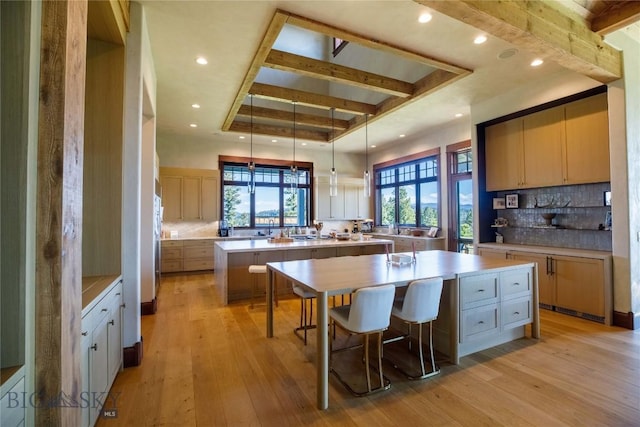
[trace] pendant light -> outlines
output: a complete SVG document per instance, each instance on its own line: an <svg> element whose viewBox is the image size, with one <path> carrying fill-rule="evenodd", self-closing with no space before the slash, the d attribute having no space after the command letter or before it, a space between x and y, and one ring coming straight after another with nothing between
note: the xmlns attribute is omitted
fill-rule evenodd
<svg viewBox="0 0 640 427"><path fill-rule="evenodd" d="M334 118L334 108L332 108L331 111L332 135L332 167L330 172L329 183L329 194L331 198L337 196L338 188L338 178L337 173L335 167L335 162L334 147L335 141Z"/></svg>
<svg viewBox="0 0 640 427"><path fill-rule="evenodd" d="M250 160L248 163L248 167L249 175L247 187L248 193L253 194L255 193L255 164L253 160L253 96L254 95L250 94L250 154Z"/></svg>
<svg viewBox="0 0 640 427"><path fill-rule="evenodd" d="M365 114L365 169L363 178L364 188L364 197L370 197L371 193L371 177L369 173L368 166L368 114Z"/></svg>
<svg viewBox="0 0 640 427"><path fill-rule="evenodd" d="M298 171L295 159L296 137L296 101L293 101L293 160L290 172L291 176L291 189L294 195L294 201L297 192L298 184Z"/></svg>

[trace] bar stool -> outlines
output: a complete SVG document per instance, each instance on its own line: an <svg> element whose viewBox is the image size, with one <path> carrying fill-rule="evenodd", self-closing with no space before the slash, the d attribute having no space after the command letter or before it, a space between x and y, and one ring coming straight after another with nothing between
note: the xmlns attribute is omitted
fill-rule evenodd
<svg viewBox="0 0 640 427"><path fill-rule="evenodd" d="M345 387L356 396L363 396L389 389L391 385L390 380L383 375L382 362L382 334L388 327L390 323L390 318L395 292L395 285L385 285L358 289L353 295L351 304L332 308L329 313L335 335L336 324L351 334L363 334L364 359L367 384L367 391L356 391L342 379L338 372L334 369L330 360L330 370ZM372 333L377 335L379 386L372 389L369 361L369 337ZM335 350L335 352L352 349L361 345ZM332 340L330 340L331 345L330 356L334 353L332 346Z"/></svg>
<svg viewBox="0 0 640 427"><path fill-rule="evenodd" d="M432 323L436 319L438 315L443 285L443 279L440 277L414 281L409 284L404 298L398 299L394 303L391 315L405 322L408 326L408 334L393 338L384 341L385 344L404 339L408 339L408 348L411 353L411 324L419 324L418 343L419 347L418 349L421 372L417 375L409 374L399 367L396 363L392 362L393 366L410 379L423 379L438 374L441 370L436 366L434 357ZM431 370L428 374L425 370L422 341L422 324L429 322L429 342Z"/></svg>
<svg viewBox="0 0 640 427"><path fill-rule="evenodd" d="M300 318L300 323L299 327L295 328L294 332L299 338L303 340L305 346L307 344L307 330L316 328L316 325L312 324L313 314L313 300L316 295L312 292L307 290L301 286L293 285L292 289L293 293L300 297L301 301ZM310 310L310 314L307 318L307 301L309 301ZM303 336L299 335L301 331L303 331Z"/></svg>
<svg viewBox="0 0 640 427"><path fill-rule="evenodd" d="M266 276L267 269L266 265L249 265L248 270L250 274L262 274ZM255 279L252 284L252 289L251 302L250 307L253 308L254 306L254 300L256 296L258 285L257 284ZM277 292L274 292L274 297L275 305L278 306Z"/></svg>

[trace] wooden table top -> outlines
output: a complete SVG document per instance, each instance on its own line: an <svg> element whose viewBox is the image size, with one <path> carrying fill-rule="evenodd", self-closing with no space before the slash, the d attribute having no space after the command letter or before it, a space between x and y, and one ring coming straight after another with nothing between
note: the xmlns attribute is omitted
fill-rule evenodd
<svg viewBox="0 0 640 427"><path fill-rule="evenodd" d="M445 251L434 250L428 251L416 252L416 262L403 265L388 264L386 254L354 256L331 258L267 263L268 268L272 269L297 283L317 292L326 292L330 295L341 294L365 286L392 284L405 284L412 280L436 277L442 277L446 280L454 279L457 275L487 270L515 267L531 264L530 262L491 258ZM404 253L410 257L412 253Z"/></svg>

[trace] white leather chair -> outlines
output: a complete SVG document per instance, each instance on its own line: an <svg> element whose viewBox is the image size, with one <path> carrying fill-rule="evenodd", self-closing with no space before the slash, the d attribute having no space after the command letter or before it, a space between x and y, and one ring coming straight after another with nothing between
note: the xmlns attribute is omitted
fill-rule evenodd
<svg viewBox="0 0 640 427"><path fill-rule="evenodd" d="M294 294L300 297L301 301L300 318L300 325L294 329L294 333L303 340L305 346L307 344L307 330L316 328L316 325L312 324L313 314L313 300L316 295L312 292L294 284L292 288ZM310 312L307 317L307 301L309 302ZM302 331L303 335L299 335Z"/></svg>
<svg viewBox="0 0 640 427"><path fill-rule="evenodd" d="M410 379L423 379L438 374L440 371L435 362L433 345L432 322L437 318L439 310L440 302L443 286L443 279L440 277L414 281L409 284L404 298L398 299L393 303L392 316L401 320L407 324L408 330L406 335L389 339L384 341L385 344L391 342L406 339L408 340L409 350L411 353L411 324L419 324L418 339L418 349L421 372L417 375L407 373L396 364L392 362L395 368L399 370ZM422 324L429 322L429 347L430 353L431 371L427 373L425 370L422 340Z"/></svg>
<svg viewBox="0 0 640 427"><path fill-rule="evenodd" d="M363 396L376 392L389 389L391 384L389 380L383 375L382 362L382 334L389 327L391 311L395 293L395 285L386 285L359 289L352 295L351 304L332 308L329 313L333 328L334 337L336 324L351 334L363 334L364 357L367 385L367 391L356 391L342 379L338 372L334 369L330 359L330 370L345 387L356 396ZM369 361L369 338L370 334L377 334L378 362L379 386L372 389ZM361 346L356 346L335 350L335 352L354 348ZM330 354L334 353L331 339L331 349Z"/></svg>

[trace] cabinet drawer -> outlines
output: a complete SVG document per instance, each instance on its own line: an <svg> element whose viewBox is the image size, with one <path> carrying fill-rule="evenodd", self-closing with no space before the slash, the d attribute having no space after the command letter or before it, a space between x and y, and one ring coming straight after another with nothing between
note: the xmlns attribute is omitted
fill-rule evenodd
<svg viewBox="0 0 640 427"><path fill-rule="evenodd" d="M210 270L214 268L214 262L213 258L202 258L198 259L184 259L184 271Z"/></svg>
<svg viewBox="0 0 640 427"><path fill-rule="evenodd" d="M463 277L460 280L460 294L461 308L465 309L491 303L497 302L498 298L498 274L485 274Z"/></svg>
<svg viewBox="0 0 640 427"><path fill-rule="evenodd" d="M214 251L213 247L199 246L195 247L184 247L184 256L185 262L187 259L200 258L206 258L211 257L212 259L214 255Z"/></svg>
<svg viewBox="0 0 640 427"><path fill-rule="evenodd" d="M460 342L463 342L479 338L493 333L498 330L499 322L499 313L497 304L491 304L472 309L462 311Z"/></svg>
<svg viewBox="0 0 640 427"><path fill-rule="evenodd" d="M171 247L182 247L183 245L183 241L181 240L162 240L161 243L161 245L163 249Z"/></svg>
<svg viewBox="0 0 640 427"><path fill-rule="evenodd" d="M183 248L181 247L168 247L167 249L163 248L161 255L163 263L166 260L177 260L175 259L181 260L183 256Z"/></svg>
<svg viewBox="0 0 640 427"><path fill-rule="evenodd" d="M176 272L183 271L183 263L181 259L179 260L162 260L161 267L161 271L164 272Z"/></svg>
<svg viewBox="0 0 640 427"><path fill-rule="evenodd" d="M532 301L530 297L522 297L524 298L513 299L502 303L501 312L502 325L503 329L508 329L524 325L532 322Z"/></svg>
<svg viewBox="0 0 640 427"><path fill-rule="evenodd" d="M523 269L521 270L500 273L500 284L502 296L503 299L509 299L520 296L531 295L531 269Z"/></svg>
<svg viewBox="0 0 640 427"><path fill-rule="evenodd" d="M183 245L185 248L187 247L198 246L214 248L214 241L210 239L196 239L192 240L187 240L183 241Z"/></svg>

